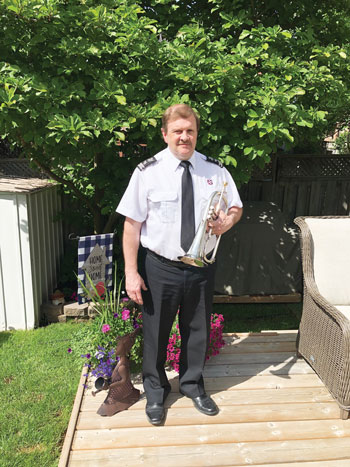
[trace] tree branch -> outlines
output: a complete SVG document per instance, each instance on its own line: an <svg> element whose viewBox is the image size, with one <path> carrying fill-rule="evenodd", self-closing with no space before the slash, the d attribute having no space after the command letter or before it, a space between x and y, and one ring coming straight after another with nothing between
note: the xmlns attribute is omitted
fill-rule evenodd
<svg viewBox="0 0 350 467"><path fill-rule="evenodd" d="M42 170L54 180L68 187L76 194L77 198L81 200L93 211L99 208L92 203L91 203L90 199L86 196L76 187L74 183L61 177L55 173L48 167L31 155L33 162Z"/></svg>
<svg viewBox="0 0 350 467"><path fill-rule="evenodd" d="M112 231L113 227L116 222L117 218L117 214L114 210L109 216L108 220L107 221L104 228L103 233L109 233Z"/></svg>

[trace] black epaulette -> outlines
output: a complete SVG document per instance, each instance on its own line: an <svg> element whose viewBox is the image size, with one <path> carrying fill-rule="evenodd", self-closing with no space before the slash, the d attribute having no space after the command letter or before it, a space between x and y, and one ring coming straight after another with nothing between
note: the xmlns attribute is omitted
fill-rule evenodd
<svg viewBox="0 0 350 467"><path fill-rule="evenodd" d="M158 160L154 157L155 156L151 157L138 164L137 167L140 171L144 170L146 167L156 162Z"/></svg>
<svg viewBox="0 0 350 467"><path fill-rule="evenodd" d="M212 157L206 156L205 156L207 161L211 163L215 163L216 164L220 167L221 167L222 169L223 165L219 160Z"/></svg>

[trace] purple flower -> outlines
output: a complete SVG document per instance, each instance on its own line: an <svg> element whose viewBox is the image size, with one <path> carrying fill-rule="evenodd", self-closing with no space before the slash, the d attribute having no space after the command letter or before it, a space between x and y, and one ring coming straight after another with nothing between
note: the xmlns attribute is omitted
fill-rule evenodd
<svg viewBox="0 0 350 467"><path fill-rule="evenodd" d="M118 313L114 313L113 317L116 318L118 317Z"/></svg>
<svg viewBox="0 0 350 467"><path fill-rule="evenodd" d="M103 359L105 355L103 352L99 351L100 352L96 352L95 357L96 358L99 360Z"/></svg>
<svg viewBox="0 0 350 467"><path fill-rule="evenodd" d="M70 349L69 347L67 350L68 353L71 353L72 351L71 347Z"/></svg>
<svg viewBox="0 0 350 467"><path fill-rule="evenodd" d="M88 354L82 354L81 357L84 358L90 359L91 357L90 353L86 353Z"/></svg>

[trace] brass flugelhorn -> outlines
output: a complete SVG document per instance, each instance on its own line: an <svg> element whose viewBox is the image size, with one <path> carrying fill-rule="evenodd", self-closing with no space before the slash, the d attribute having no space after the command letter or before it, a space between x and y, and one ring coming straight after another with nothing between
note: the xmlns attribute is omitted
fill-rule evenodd
<svg viewBox="0 0 350 467"><path fill-rule="evenodd" d="M212 233L212 228L208 229L208 223L222 210L227 214L228 208L228 203L226 198L224 195L227 182L224 182L222 190L213 192L207 203L202 219L190 248L186 254L177 258L181 261L187 264L198 267L204 267L214 263L218 246L222 235L218 236ZM208 245L213 237L217 237L214 244L212 249L209 245L209 252L206 253Z"/></svg>

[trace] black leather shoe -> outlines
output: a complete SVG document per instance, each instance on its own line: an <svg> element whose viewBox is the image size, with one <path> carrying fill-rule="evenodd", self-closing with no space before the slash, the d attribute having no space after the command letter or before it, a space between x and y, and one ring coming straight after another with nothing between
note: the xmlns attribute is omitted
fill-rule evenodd
<svg viewBox="0 0 350 467"><path fill-rule="evenodd" d="M159 425L163 422L165 418L165 414L164 405L161 403L152 403L148 404L147 402L146 407L146 415L149 422L154 425Z"/></svg>
<svg viewBox="0 0 350 467"><path fill-rule="evenodd" d="M193 403L197 410L204 414L209 415L211 416L216 415L219 413L219 409L214 401L207 395L206 394L193 398L192 399Z"/></svg>

